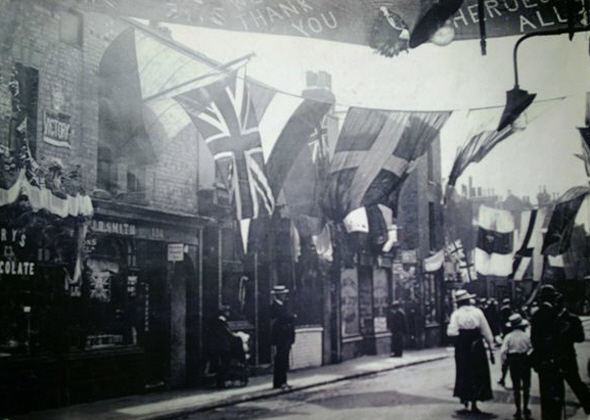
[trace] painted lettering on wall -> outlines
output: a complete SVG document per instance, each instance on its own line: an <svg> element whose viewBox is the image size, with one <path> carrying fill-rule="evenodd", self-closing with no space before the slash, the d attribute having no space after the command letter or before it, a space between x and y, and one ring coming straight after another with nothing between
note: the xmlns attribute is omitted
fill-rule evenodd
<svg viewBox="0 0 590 420"><path fill-rule="evenodd" d="M98 220L93 220L91 226L92 230L97 233L102 233L117 234L125 236L135 236L137 231L135 224L124 223L118 222Z"/></svg>

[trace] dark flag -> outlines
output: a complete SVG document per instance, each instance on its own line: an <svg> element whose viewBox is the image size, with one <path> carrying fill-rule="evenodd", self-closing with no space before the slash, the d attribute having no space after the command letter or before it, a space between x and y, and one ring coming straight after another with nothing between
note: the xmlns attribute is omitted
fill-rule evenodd
<svg viewBox="0 0 590 420"><path fill-rule="evenodd" d="M543 254L553 256L564 254L570 247L572 232L574 228L576 217L583 201L590 192L590 188L580 186L571 188L559 198L553 210L544 240L542 251Z"/></svg>
<svg viewBox="0 0 590 420"><path fill-rule="evenodd" d="M477 246L475 252L475 265L478 273L485 275L507 276L511 274L512 270L513 244L513 236L515 228L513 216L509 211L496 209L481 205L479 209L478 220L478 233Z"/></svg>

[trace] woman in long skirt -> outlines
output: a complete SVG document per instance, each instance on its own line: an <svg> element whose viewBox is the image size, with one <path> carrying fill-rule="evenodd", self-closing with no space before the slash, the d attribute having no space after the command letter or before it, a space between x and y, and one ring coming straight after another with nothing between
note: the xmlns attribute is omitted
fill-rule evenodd
<svg viewBox="0 0 590 420"><path fill-rule="evenodd" d="M491 387L490 371L484 341L486 341L491 353L493 346L493 337L488 323L482 311L473 305L471 301L475 296L470 294L465 290L458 290L455 294L455 301L458 308L452 313L447 330L447 336L455 338L455 349L456 377L453 395L459 398L466 409L471 402L471 411L478 413L477 401L485 401L493 398Z"/></svg>

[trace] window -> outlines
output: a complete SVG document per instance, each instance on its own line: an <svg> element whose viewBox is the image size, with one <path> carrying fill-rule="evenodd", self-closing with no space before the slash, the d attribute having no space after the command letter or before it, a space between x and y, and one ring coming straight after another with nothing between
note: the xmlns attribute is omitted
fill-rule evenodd
<svg viewBox="0 0 590 420"><path fill-rule="evenodd" d="M145 167L139 166L133 166L129 165L127 172L127 191L130 193L135 193L136 196L143 196L145 192L145 184L146 180Z"/></svg>
<svg viewBox="0 0 590 420"><path fill-rule="evenodd" d="M82 16L79 14L71 11L62 13L60 24L60 40L65 43L75 46L80 47L82 46Z"/></svg>
<svg viewBox="0 0 590 420"><path fill-rule="evenodd" d="M117 184L118 174L117 165L113 162L112 155L110 148L104 146L100 146L98 152L97 182L97 187L113 193L117 189L118 183Z"/></svg>

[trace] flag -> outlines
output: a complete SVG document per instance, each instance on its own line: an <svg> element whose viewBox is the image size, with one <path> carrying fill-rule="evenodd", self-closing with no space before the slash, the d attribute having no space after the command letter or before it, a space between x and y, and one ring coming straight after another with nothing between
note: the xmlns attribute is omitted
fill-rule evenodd
<svg viewBox="0 0 590 420"><path fill-rule="evenodd" d="M319 234L311 236L313 245L314 245L317 255L324 260L328 262L333 262L333 254L332 237L329 225L325 224Z"/></svg>
<svg viewBox="0 0 590 420"><path fill-rule="evenodd" d="M475 265L477 272L483 275L509 276L512 272L513 244L513 236L515 228L513 214L505 210L494 209L483 205L479 207L478 224L478 233L477 246L475 252Z"/></svg>
<svg viewBox="0 0 590 420"><path fill-rule="evenodd" d="M553 210L543 243L542 254L554 256L565 253L570 247L571 238L577 214L585 198L590 192L590 187L572 187L559 198Z"/></svg>
<svg viewBox="0 0 590 420"><path fill-rule="evenodd" d="M171 40L153 33L136 22L133 27L127 29L119 34L111 43L104 53L99 66L100 90L100 117L112 121L113 130L105 134L118 153L136 153L140 151L154 155L145 133L164 132L169 139L173 138L192 122L179 104L174 100L173 96L206 85L223 78L227 75L220 64L207 57Z"/></svg>
<svg viewBox="0 0 590 420"><path fill-rule="evenodd" d="M542 209L534 209L529 211L525 211L521 213L520 234L517 243L513 261L512 274L508 277L516 280L522 280L532 260L542 258L540 252L543 239L543 228L546 212ZM533 268L532 278L539 282L541 273Z"/></svg>
<svg viewBox="0 0 590 420"><path fill-rule="evenodd" d="M475 259L474 254L475 256L475 249L470 252L469 258L465 258L459 265L458 268L459 274L461 281L465 283L477 280L477 272L475 266L473 262Z"/></svg>
<svg viewBox="0 0 590 420"><path fill-rule="evenodd" d="M328 216L334 220L341 221L352 211L361 207L382 204L390 208L395 212L394 204L402 184L415 165L416 160L425 153L428 147L437 137L440 129L448 119L450 112L408 112L376 110L359 108L349 108L337 142L331 166L327 188L322 198L322 205Z"/></svg>
<svg viewBox="0 0 590 420"><path fill-rule="evenodd" d="M292 213L299 213L310 214L315 201L313 195L316 171L315 166L324 155L323 144L318 143L326 139L318 139L317 147L310 147L310 143L316 141L312 136L316 136L326 128L322 126L322 121L333 104L299 96L281 93L275 90L262 86L258 83L253 82L248 85L256 114L259 119L259 126L261 141L269 184L276 200L283 188L286 202Z"/></svg>
<svg viewBox="0 0 590 420"><path fill-rule="evenodd" d="M425 272L435 272L439 270L443 267L444 259L444 250L440 250L433 255L424 259L423 263L423 267Z"/></svg>
<svg viewBox="0 0 590 420"><path fill-rule="evenodd" d="M178 95L174 98L185 110L204 139L212 154L230 195L237 220L250 219L272 214L274 207L274 197L266 175L257 116L244 78L233 72L227 79ZM246 243L248 239L241 238Z"/></svg>
<svg viewBox="0 0 590 420"><path fill-rule="evenodd" d="M582 154L576 154L576 156L580 158L583 162L588 180L590 183L590 127L583 127L579 129L580 133L582 137Z"/></svg>
<svg viewBox="0 0 590 420"><path fill-rule="evenodd" d="M445 257L448 262L445 266L445 270L449 270L454 274L458 274L460 281L467 283L477 279L477 275L472 262L474 260L472 255L468 260L463 246L462 241L458 239L447 244L444 249Z"/></svg>
<svg viewBox="0 0 590 420"><path fill-rule="evenodd" d="M498 122L504 108L498 107L492 108L469 110L462 125L467 139L465 143L459 150L455 159L449 176L448 185L454 187L457 180L470 164L479 162L486 156L500 143L520 130L510 125L499 131L497 129ZM552 106L557 100L538 102L531 105L526 112L526 122L530 123Z"/></svg>

